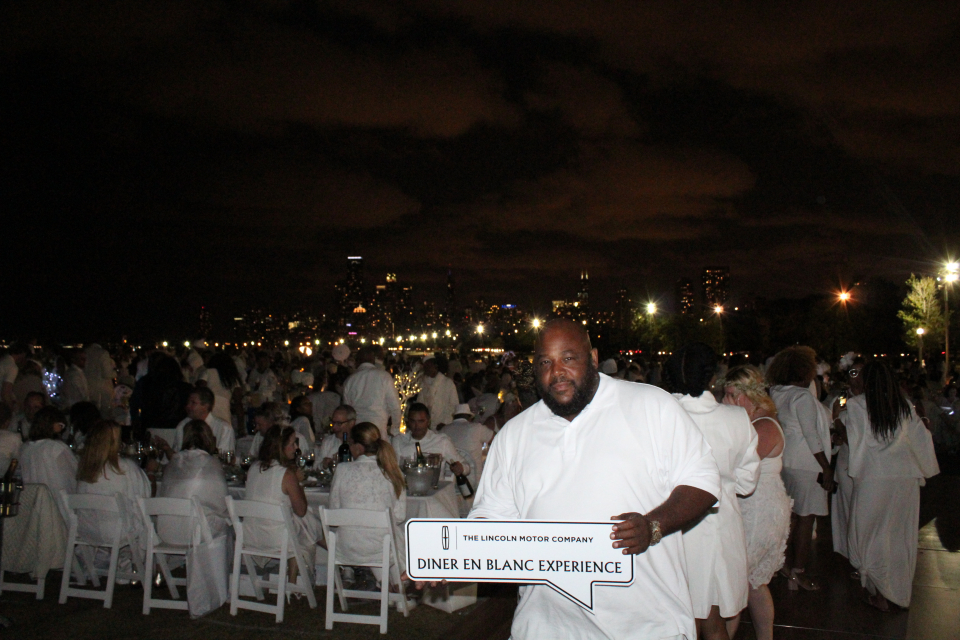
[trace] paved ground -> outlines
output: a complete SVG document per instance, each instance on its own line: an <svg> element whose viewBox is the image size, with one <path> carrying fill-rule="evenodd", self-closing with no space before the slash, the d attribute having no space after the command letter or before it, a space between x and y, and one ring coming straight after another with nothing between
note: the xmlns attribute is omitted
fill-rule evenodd
<svg viewBox="0 0 960 640"><path fill-rule="evenodd" d="M849 579L850 568L842 557L832 552L828 517L819 520L811 575L819 576L826 586L821 592L787 591L785 579L777 578L771 585L777 611L775 637L785 640L956 640L960 639L960 459L943 460L944 474L933 479L922 491L920 546L911 610L884 614L862 603L859 584ZM4 593L0 599L0 612L14 620L16 626L4 634L22 639L37 638L172 640L189 639L333 638L380 638L378 627L338 623L333 631L323 629L325 589L317 588L318 609L310 610L304 599L287 606L285 621L277 626L270 615L243 611L233 618L226 607L202 619L191 621L185 612L156 610L146 617L141 614L142 590L135 587L118 587L112 610L105 610L97 601L72 599L65 605L57 604L60 573L49 575L46 598L37 602L30 594ZM388 637L415 640L450 638L458 640L506 640L516 599L515 587L481 584L481 602L471 608L452 614L421 605L406 619L391 609ZM747 613L736 640L755 639ZM375 605L365 605L361 612L374 612Z"/></svg>

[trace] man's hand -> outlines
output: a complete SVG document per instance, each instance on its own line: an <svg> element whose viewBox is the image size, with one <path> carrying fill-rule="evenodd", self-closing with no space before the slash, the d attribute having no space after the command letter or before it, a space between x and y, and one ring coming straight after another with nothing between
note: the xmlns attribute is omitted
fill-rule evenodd
<svg viewBox="0 0 960 640"><path fill-rule="evenodd" d="M821 486L823 489L829 493L833 491L835 486L834 477L834 472L832 468L827 467L823 470L823 474Z"/></svg>
<svg viewBox="0 0 960 640"><path fill-rule="evenodd" d="M610 538L614 541L613 548L623 548L623 554L639 554L644 552L649 548L651 536L649 522L643 515L633 512L613 516L610 520L622 520L623 522L614 525Z"/></svg>
<svg viewBox="0 0 960 640"><path fill-rule="evenodd" d="M463 465L459 462L455 462L450 464L450 468L454 475L464 475L464 469Z"/></svg>

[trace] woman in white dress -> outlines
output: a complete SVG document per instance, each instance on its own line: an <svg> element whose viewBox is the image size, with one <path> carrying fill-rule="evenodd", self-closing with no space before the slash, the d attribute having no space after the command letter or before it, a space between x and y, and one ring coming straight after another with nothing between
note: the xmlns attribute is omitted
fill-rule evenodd
<svg viewBox="0 0 960 640"><path fill-rule="evenodd" d="M182 450L176 453L164 442L163 450L170 460L164 471L162 486L158 495L162 497L189 499L196 496L202 506L211 535L215 538L225 533L229 523L229 516L226 506L227 485L221 463L217 455L216 440L209 426L203 420L191 420L184 428ZM157 532L163 541L174 544L190 544L192 532L188 524L189 519L177 516L159 516L157 520Z"/></svg>
<svg viewBox="0 0 960 640"><path fill-rule="evenodd" d="M834 489L834 474L830 464L831 445L829 432L830 419L809 388L816 374L817 366L815 352L809 347L797 346L784 349L776 355L767 370L767 378L772 386L768 392L776 405L778 417L784 436L783 467L781 474L787 493L794 501L790 535L784 567L781 572L792 581L792 585L808 590L817 590L821 587L804 574L809 556L816 516L828 516L828 493Z"/></svg>
<svg viewBox="0 0 960 640"><path fill-rule="evenodd" d="M338 465L331 488L330 509L348 508L380 511L389 508L393 516L400 574L405 580L405 541L402 526L406 519L406 492L404 478L399 468L395 452L391 444L382 438L377 426L368 422L355 424L351 430L351 452L355 461ZM363 564L382 561L382 535L372 530L343 528L338 536L337 554L345 564ZM374 569L374 575L379 580L383 579L379 571Z"/></svg>
<svg viewBox="0 0 960 640"><path fill-rule="evenodd" d="M44 407L36 413L29 435L29 440L23 444L19 452L23 481L27 483L45 484L56 501L65 522L69 521L60 496L61 489L70 495L77 492L77 459L73 452L60 438L64 432L66 419L61 411L53 407Z"/></svg>
<svg viewBox="0 0 960 640"><path fill-rule="evenodd" d="M756 452L758 437L743 409L718 403L709 388L716 370L717 357L710 347L701 343L694 343L680 348L666 363L664 373L667 387L691 417L710 446L720 472L721 494L716 511L711 510L701 519L683 532L684 549L688 571L688 584L699 636L711 640L730 640L726 623L735 624L734 619L748 604L748 566L745 536L737 495L752 494L758 481L760 460Z"/></svg>
<svg viewBox="0 0 960 640"><path fill-rule="evenodd" d="M309 509L305 494L301 483L304 479L303 471L296 467L297 439L295 430L290 427L273 426L265 433L257 460L250 468L247 477L245 498L249 500L289 506L293 516L293 539L301 556L308 567L313 567L315 561L316 545L322 538L322 530L318 515ZM251 518L244 520L244 535L246 540L254 546L279 549L282 541L283 524ZM296 564L292 557L288 569L289 582L296 582L298 573Z"/></svg>
<svg viewBox="0 0 960 640"><path fill-rule="evenodd" d="M207 386L214 394L215 398L212 413L229 424L233 425L231 408L239 399L242 393L241 379L234 361L226 352L218 352L212 356L198 379L197 386Z"/></svg>
<svg viewBox="0 0 960 640"><path fill-rule="evenodd" d="M732 368L724 378L724 404L740 406L745 409L758 436L757 452L760 458L760 476L755 491L750 495L739 499L746 541L749 580L748 605L757 640L773 640L774 604L768 585L775 573L783 566L792 510L792 501L786 493L781 476L784 437L776 419L776 406L767 393L762 374L756 367L746 365Z"/></svg>
<svg viewBox="0 0 960 640"><path fill-rule="evenodd" d="M849 446L841 436L838 440L834 478L837 484L837 491L831 496L831 531L834 551L849 559L850 553L847 545L849 516L854 484L849 474ZM847 372L848 388L846 396L847 400L863 393L863 379L861 375L864 364L863 358L856 358ZM840 405L838 400L832 408L834 423L838 430L842 432L846 408ZM854 573L853 578L860 577Z"/></svg>
<svg viewBox="0 0 960 640"><path fill-rule="evenodd" d="M859 572L862 586L868 590L867 603L883 611L890 611L890 603L906 608L910 603L918 546L920 487L924 479L940 473L931 436L902 392L894 372L884 363L871 362L862 369L864 393L848 400L845 427L850 452L849 473L854 483L848 530L848 544L851 562Z"/></svg>
<svg viewBox="0 0 960 640"><path fill-rule="evenodd" d="M121 571L129 572L131 558L137 568L143 567L145 556L144 526L137 498L150 498L155 489L147 475L133 460L119 457L121 442L120 425L112 421L101 421L91 429L81 454L77 472L77 494L117 495L120 510L118 514L82 510L78 511L78 533L82 538L110 543L116 535L118 528L129 535L133 546L121 549L119 567ZM97 564L102 567L108 558L98 556Z"/></svg>
<svg viewBox="0 0 960 640"><path fill-rule="evenodd" d="M299 445L302 451L306 452L314 450L316 440L313 421L313 411L312 402L308 396L304 395L299 395L292 399L290 406L290 426L296 430L299 440Z"/></svg>

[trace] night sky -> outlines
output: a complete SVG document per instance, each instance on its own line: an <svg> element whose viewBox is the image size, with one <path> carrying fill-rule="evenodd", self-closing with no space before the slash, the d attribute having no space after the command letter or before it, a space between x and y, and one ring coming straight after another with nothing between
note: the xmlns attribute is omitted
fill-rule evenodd
<svg viewBox="0 0 960 640"><path fill-rule="evenodd" d="M671 295L677 276L696 278L705 265L729 265L734 302L755 296L794 297L833 290L841 283L878 276L901 282L910 272L929 272L960 243L960 4L937 2L526 2L490 0L479 2L96 2L35 0L0 4L0 189L4 293L0 337L35 335L80 339L194 330L201 303L219 320L250 307L330 309L349 255L363 255L369 286L392 270L422 298L440 301L448 265L453 270L461 305L477 298L544 309L551 299L574 296L580 271L589 270L596 307L612 307L615 289L626 285L635 300Z"/></svg>

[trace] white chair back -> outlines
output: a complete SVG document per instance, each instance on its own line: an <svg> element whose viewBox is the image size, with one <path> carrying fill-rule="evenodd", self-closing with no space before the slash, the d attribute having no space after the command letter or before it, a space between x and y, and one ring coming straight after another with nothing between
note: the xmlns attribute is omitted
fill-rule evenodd
<svg viewBox="0 0 960 640"><path fill-rule="evenodd" d="M86 540L79 535L79 510L87 510L115 514L121 514L118 495L76 494L69 494L61 490L61 499L67 510L68 522L68 537L64 559L64 568L59 600L60 604L65 604L69 596L104 600L104 608L111 608L115 584L117 577L133 580L138 580L143 578L137 553L133 552L134 544L120 525L112 540ZM118 565L120 549L130 545L134 567L134 573L118 573ZM111 553L109 568L105 574L94 566L94 553L97 548L109 548ZM99 590L99 577L105 575L107 579L106 589L102 591L74 587L70 585L70 578L72 574L77 576L80 585L85 585L87 577ZM76 550L80 547L80 559L76 559Z"/></svg>
<svg viewBox="0 0 960 640"><path fill-rule="evenodd" d="M301 556L294 541L294 525L289 507L285 506L245 500L236 500L227 495L226 502L236 538L233 567L230 583L231 615L236 615L239 608L275 614L278 623L283 621L286 592L301 593L305 595L311 608L316 608L316 600L313 588L313 569ZM244 523L249 517L284 524L284 531L278 548L256 547L247 542L244 532ZM278 560L278 575L275 582L268 577L260 577L253 559L258 557ZM246 568L257 602L240 599L241 568ZM287 561L295 557L298 569L297 584L287 583ZM275 605L263 604L263 587L277 591L277 601Z"/></svg>
<svg viewBox="0 0 960 640"><path fill-rule="evenodd" d="M319 512L328 551L328 565L325 629L332 630L334 622L343 622L379 625L381 634L387 633L389 603L394 601L406 617L410 615L404 587L400 577L399 560L391 510L387 509L380 511L353 509L341 509L333 510L320 507ZM361 591L345 589L337 567L341 564L336 552L340 527L357 527L382 531L382 553L380 562L366 565L380 568L382 572L380 592ZM334 612L334 593L338 595L342 611L348 611L347 598L372 599L381 601L380 614L374 616ZM396 585L399 593L389 593L390 584Z"/></svg>
<svg viewBox="0 0 960 640"><path fill-rule="evenodd" d="M173 555L178 562L173 568L185 563L189 546L169 543L163 540L159 535L154 521L154 517L167 516L186 518L186 526L192 531L196 530L198 517L194 503L192 499L160 497L162 498L140 498L139 503L146 533L146 577L144 584L143 615L149 615L151 608L164 608L182 610L188 610L188 603L180 598L178 586L186 586L186 578L174 578L169 562ZM153 598L153 583L152 576L155 565L159 567L166 583L172 600Z"/></svg>

